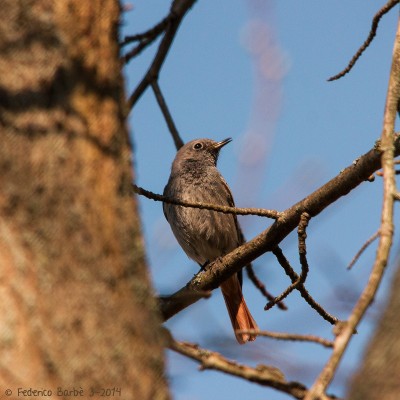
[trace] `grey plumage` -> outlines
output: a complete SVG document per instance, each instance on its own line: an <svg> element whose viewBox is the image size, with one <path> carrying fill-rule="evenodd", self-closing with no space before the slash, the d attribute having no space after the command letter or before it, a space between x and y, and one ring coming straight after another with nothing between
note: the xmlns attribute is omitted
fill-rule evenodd
<svg viewBox="0 0 400 400"><path fill-rule="evenodd" d="M218 142L208 139L197 139L186 144L178 152L172 165L170 178L164 190L164 196L186 201L207 203L228 206L235 206L229 187L216 167L220 149L232 140L228 139ZM179 244L189 257L202 265L228 253L241 244L243 240L237 221L236 215L219 213L214 211L180 206L163 203L164 213ZM239 281L236 274L221 285L221 287L234 329L257 329L257 325L248 310L243 298ZM243 335L235 335L240 343L255 339L254 335Z"/></svg>
<svg viewBox="0 0 400 400"><path fill-rule="evenodd" d="M198 202L233 206L232 196L225 181L215 166L218 156L219 148L212 147L217 143L206 139L199 141L190 142L180 149L173 163L169 180L164 190L164 195L176 199ZM163 207L166 218L171 225L172 230L179 243L187 255L201 265L231 251L240 244L236 224L236 217L231 214L223 214L212 211L171 205L164 203ZM195 150L193 146L200 143L204 148Z"/></svg>

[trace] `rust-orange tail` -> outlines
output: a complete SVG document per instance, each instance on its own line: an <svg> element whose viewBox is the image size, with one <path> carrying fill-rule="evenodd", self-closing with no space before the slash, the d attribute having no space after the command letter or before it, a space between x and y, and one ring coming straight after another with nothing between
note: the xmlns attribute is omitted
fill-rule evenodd
<svg viewBox="0 0 400 400"><path fill-rule="evenodd" d="M256 335L236 333L237 330L243 330L254 329L258 330L258 327L247 306L243 296L239 280L236 274L220 285L222 292L235 334L237 340L239 344L243 344L249 341L253 341L256 339Z"/></svg>

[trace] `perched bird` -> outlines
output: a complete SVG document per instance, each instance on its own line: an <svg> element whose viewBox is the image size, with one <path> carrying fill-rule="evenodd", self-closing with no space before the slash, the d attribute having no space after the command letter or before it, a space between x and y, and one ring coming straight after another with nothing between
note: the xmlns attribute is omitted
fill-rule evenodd
<svg viewBox="0 0 400 400"><path fill-rule="evenodd" d="M229 138L218 142L208 139L198 139L185 144L177 153L172 165L170 177L164 191L164 196L185 201L206 203L227 206L234 206L233 198L229 188L216 166L220 149L233 139ZM163 203L163 211L179 244L188 256L202 266L228 253L243 243L243 238L235 214L225 214L215 211L179 206ZM220 285L237 341L241 344L255 340L256 335L236 333L236 330L259 329L250 312L243 297L241 286L241 275L235 274Z"/></svg>

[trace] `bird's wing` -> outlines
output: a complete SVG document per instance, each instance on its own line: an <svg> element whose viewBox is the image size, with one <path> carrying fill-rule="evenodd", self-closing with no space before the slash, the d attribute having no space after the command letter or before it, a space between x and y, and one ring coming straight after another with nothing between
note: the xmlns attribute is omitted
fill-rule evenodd
<svg viewBox="0 0 400 400"><path fill-rule="evenodd" d="M222 184L223 182L224 189L228 203L227 205L231 207L235 207L235 205L232 194L230 190L228 185L221 175ZM232 215L234 219L237 232L238 232L239 244L243 244L245 242L245 238L238 222L237 216L236 214L232 214Z"/></svg>

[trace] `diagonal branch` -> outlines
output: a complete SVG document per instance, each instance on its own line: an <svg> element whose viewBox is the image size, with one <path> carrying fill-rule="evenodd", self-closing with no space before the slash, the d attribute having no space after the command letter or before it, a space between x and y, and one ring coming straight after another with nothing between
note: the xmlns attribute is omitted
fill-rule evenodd
<svg viewBox="0 0 400 400"><path fill-rule="evenodd" d="M246 266L246 271L249 278L253 283L254 285L267 300L272 301L277 297L274 296L270 293L269 292L266 287L259 279L256 275L253 268L251 264L250 264ZM288 309L284 302L278 301L274 304L276 304L278 308L285 311Z"/></svg>
<svg viewBox="0 0 400 400"><path fill-rule="evenodd" d="M304 199L282 213L279 217L271 226L254 238L226 255L210 263L210 268L197 274L187 285L161 303L161 311L165 321L196 301L174 303L174 298L184 293L196 290L211 290L216 288L225 280L245 266L266 252L273 250L288 234L298 226L302 212L307 212L312 217L317 215L341 197L346 195L352 190L365 181L377 170L381 167L381 159L382 153L378 142L374 148L362 156L342 171L337 176ZM396 135L395 144L395 154L400 155L400 137Z"/></svg>
<svg viewBox="0 0 400 400"><path fill-rule="evenodd" d="M375 15L372 21L371 29L367 38L363 44L352 58L349 63L347 67L339 73L329 78L328 81L333 81L338 79L342 77L348 73L353 67L362 54L367 48L371 43L375 36L377 31L378 25L382 17L388 12L397 4L400 2L400 0L389 0Z"/></svg>
<svg viewBox="0 0 400 400"><path fill-rule="evenodd" d="M388 260L393 240L393 219L394 193L396 193L396 185L394 169L394 156L398 154L398 138L394 134L397 106L400 99L400 21L399 19L395 40L384 115L381 139L381 162L383 170L383 198L379 242L375 260L368 282L348 319L344 324L335 341L335 346L330 358L314 383L305 400L312 400L320 398L333 378L340 361L358 324L373 300L382 279Z"/></svg>
<svg viewBox="0 0 400 400"><path fill-rule="evenodd" d="M361 256L366 249L370 246L372 242L376 240L379 236L381 231L377 230L363 245L353 258L349 264L347 268L347 269L351 269Z"/></svg>
<svg viewBox="0 0 400 400"><path fill-rule="evenodd" d="M285 269L286 273L291 277L292 283L287 289L278 296L268 302L264 309L268 310L276 304L280 302L284 299L295 289L299 289L300 292L307 292L304 286L305 281L307 277L309 270L306 254L306 245L305 240L307 236L306 231L310 217L307 212L301 215L300 222L298 228L298 242L299 252L301 267L301 272L300 276L297 275L285 259L281 264ZM316 302L309 296L313 303ZM327 314L324 310L323 314L326 315ZM278 255L278 261L280 258Z"/></svg>
<svg viewBox="0 0 400 400"><path fill-rule="evenodd" d="M155 26L149 30L143 33L130 36L126 36L123 41L120 45L122 47L133 42L139 42L137 46L124 55L123 59L125 63L128 63L130 60L138 55L158 37L167 28L170 17L171 16L167 16Z"/></svg>
<svg viewBox="0 0 400 400"><path fill-rule="evenodd" d="M305 287L302 282L295 287L299 292L305 301L323 318L327 321L334 325L338 322L337 318L330 314L318 303L314 300ZM277 247L271 251L275 256L280 264L284 269L286 274L290 277L292 283L299 281L299 277L297 273L293 269L281 250L279 246L275 246ZM268 303L264 309L266 310L270 308Z"/></svg>
<svg viewBox="0 0 400 400"><path fill-rule="evenodd" d="M176 149L179 150L184 144L184 143L180 136L172 117L157 80L154 80L151 84L154 93L157 101L161 110L175 144Z"/></svg>
<svg viewBox="0 0 400 400"><path fill-rule="evenodd" d="M197 0L174 0L168 19L168 25L165 29L165 32L160 44L158 50L152 63L142 80L131 95L128 101L128 106L131 110L135 104L144 92L153 81L157 79L158 75L167 55L175 37L177 31L185 15L195 2Z"/></svg>
<svg viewBox="0 0 400 400"><path fill-rule="evenodd" d="M200 348L198 345L186 342L181 342L174 340L170 334L170 338L168 347L172 350L180 354L199 362L201 371L207 369L220 371L233 376L239 377L248 381L256 383L260 385L272 388L285 393L297 399L303 399L307 393L307 389L303 384L296 382L286 381L284 374L280 370L275 367L264 365L259 365L254 368L227 359L219 353ZM326 400L338 399L333 396L325 396Z"/></svg>

